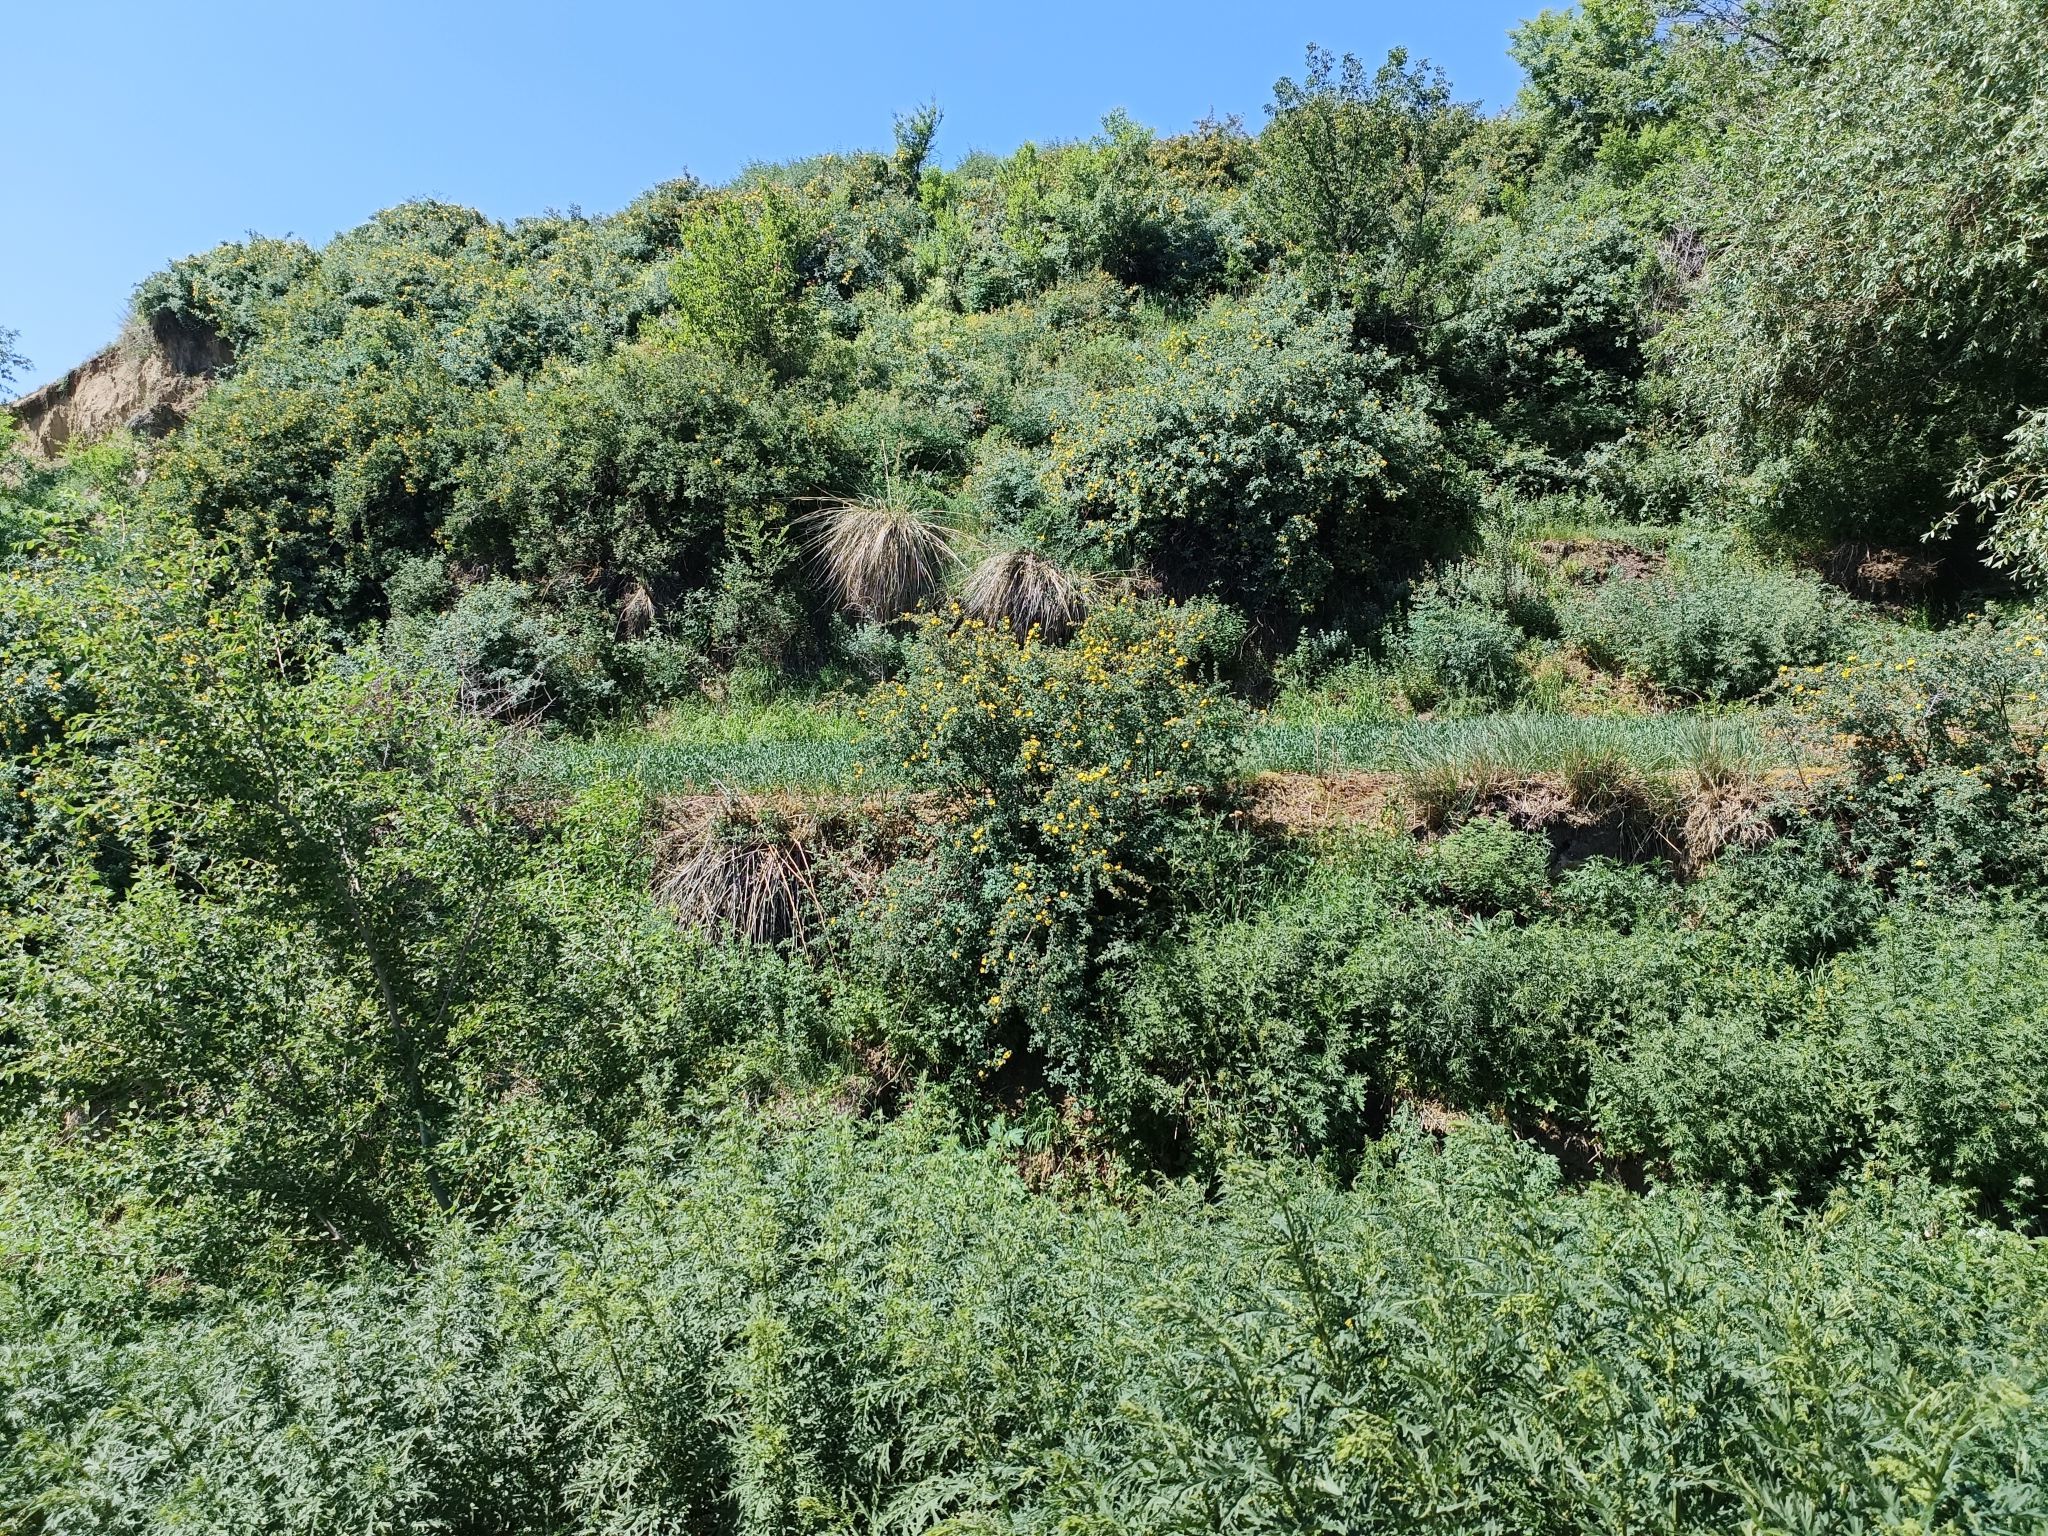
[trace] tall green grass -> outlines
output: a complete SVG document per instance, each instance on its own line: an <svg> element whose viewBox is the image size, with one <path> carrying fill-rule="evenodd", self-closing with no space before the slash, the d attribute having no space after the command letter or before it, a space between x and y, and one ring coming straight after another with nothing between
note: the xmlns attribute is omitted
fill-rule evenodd
<svg viewBox="0 0 2048 1536"><path fill-rule="evenodd" d="M828 704L778 699L764 703L695 702L668 712L650 724L586 739L565 737L540 742L531 749L530 770L539 781L569 788L601 780L627 781L657 795L724 789L839 789L888 779L874 764L863 765L862 726L852 710Z"/></svg>
<svg viewBox="0 0 2048 1536"><path fill-rule="evenodd" d="M1242 772L1412 771L1454 764L1484 764L1497 772L1530 775L1556 773L1589 756L1618 761L1645 775L1672 774L1711 760L1755 771L1787 760L1788 747L1770 737L1754 717L1741 715L1593 717L1517 713L1446 720L1368 720L1306 716L1262 719L1247 732ZM531 749L531 770L540 781L569 788L603 779L626 781L659 795L730 789L848 790L894 782L894 774L864 745L864 728L853 709L832 704L778 700L764 704L693 703L645 726L585 739L564 737L537 743Z"/></svg>
<svg viewBox="0 0 2048 1536"><path fill-rule="evenodd" d="M1246 772L1285 771L1319 773L1343 769L1406 772L1443 765L1483 763L1500 771L1526 775L1554 773L1588 757L1616 759L1647 775L1671 774L1713 758L1731 765L1759 769L1784 761L1787 752L1752 719L1736 716L1575 717L1558 715L1510 714L1459 719L1371 724L1266 721L1252 731L1246 756Z"/></svg>

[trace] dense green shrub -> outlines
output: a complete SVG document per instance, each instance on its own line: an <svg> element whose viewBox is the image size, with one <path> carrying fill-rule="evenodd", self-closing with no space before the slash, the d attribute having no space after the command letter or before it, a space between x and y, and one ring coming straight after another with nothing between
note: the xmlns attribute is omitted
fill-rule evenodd
<svg viewBox="0 0 2048 1536"><path fill-rule="evenodd" d="M599 656L533 602L529 587L503 578L493 578L464 590L445 614L398 625L402 644L454 681L463 708L496 720L521 721L547 717L570 723L586 722L606 703L613 688ZM396 577L391 586L394 604L405 591Z"/></svg>
<svg viewBox="0 0 2048 1536"><path fill-rule="evenodd" d="M1594 213L1559 200L1522 223L1503 222L1489 233L1495 244L1473 274L1461 308L1434 332L1430 346L1441 359L1447 386L1464 409L1484 418L1491 430L1566 459L1619 436L1636 419L1636 380L1642 368L1640 323L1645 252L1640 237L1613 213Z"/></svg>
<svg viewBox="0 0 2048 1536"><path fill-rule="evenodd" d="M1545 839L1482 818L1420 856L1384 849L1347 877L1322 876L1245 916L1207 920L1151 950L1125 990L1097 1099L1148 1158L1211 1170L1235 1154L1284 1150L1351 1164L1401 1096L1428 1098L1452 1110L1499 1113L1528 1130L1575 1138L1612 1161L1700 1180L1816 1195L1869 1163L1953 1182L1988 1211L2032 1221L2048 1157L2029 1071L2048 1043L2038 996L2048 972L2025 948L2040 919L2030 912L1880 903L1868 885L1839 874L1833 836L1734 856L1685 898L1648 874L1595 863L1549 886Z"/></svg>
<svg viewBox="0 0 2048 1536"><path fill-rule="evenodd" d="M783 189L764 183L731 194L709 195L693 202L683 214L679 236L683 249L670 271L670 286L676 302L676 326L686 343L714 347L735 362L760 362L785 378L805 369L815 342L816 315L806 303L805 286L815 268L815 231L808 226L805 209Z"/></svg>
<svg viewBox="0 0 2048 1536"><path fill-rule="evenodd" d="M709 605L718 580L770 565L768 589L753 596L772 600L794 575L794 558L777 565L764 549L748 550L736 530L773 541L773 524L787 524L795 500L829 485L836 476L834 445L812 402L776 387L760 368L729 364L692 347L625 348L596 369L546 374L509 403L510 433L472 465L448 532L459 555L500 564L540 580L572 572L615 605L645 600L659 620L691 599Z"/></svg>
<svg viewBox="0 0 2048 1536"><path fill-rule="evenodd" d="M2047 970L2039 961L2037 914L1942 907L1900 910L1880 925L1871 944L1836 957L1807 978L1785 970L1725 970L1671 1018L1634 1034L1595 1066L1594 1105L1602 1135L1615 1153L1664 1159L1682 1176L1813 1190L1865 1160L1924 1173L1961 1187L1986 1210L2038 1220L2048 1149L2036 1075L2048 1057Z"/></svg>
<svg viewBox="0 0 2048 1536"><path fill-rule="evenodd" d="M996 1068L1020 1047L1069 1087L1085 1082L1098 1025L1096 988L1106 951L1166 905L1175 835L1219 794L1238 750L1240 709L1211 679L1241 631L1216 604L1123 603L1096 608L1065 647L951 613L930 616L897 681L883 685L867 709L878 748L911 782L944 793L951 805L931 863L900 869L871 919L887 973L910 984L919 1005L934 1010L933 1039L916 1042L950 1067Z"/></svg>
<svg viewBox="0 0 2048 1536"><path fill-rule="evenodd" d="M1146 352L1134 383L1085 400L1063 416L1052 447L1052 486L1061 507L1076 519L1083 544L1101 561L1150 567L1177 593L1212 592L1274 621L1297 623L1318 610L1351 604L1462 535L1467 511L1440 462L1441 448L1422 393L1401 381L1384 357L1351 348L1343 314L1303 308L1283 285L1257 309L1219 306Z"/></svg>
<svg viewBox="0 0 2048 1536"><path fill-rule="evenodd" d="M1849 640L1845 604L1813 578L1798 573L1746 568L1719 556L1696 556L1675 566L1668 575L1605 582L1566 614L1567 633L1595 664L1637 675L1684 698L1722 700L1753 697L1773 684L1784 667L1824 661L1840 654Z"/></svg>
<svg viewBox="0 0 2048 1536"><path fill-rule="evenodd" d="M452 1227L417 1268L363 1262L350 1276L268 1297L179 1299L161 1275L111 1268L50 1213L8 1209L6 1241L53 1256L0 1293L0 1361L14 1433L0 1440L0 1516L52 1530L239 1527L312 1532L344 1520L550 1533L595 1527L768 1532L827 1517L857 1529L939 1518L960 1527L1180 1529L1225 1508L1248 1530L1459 1531L1644 1527L1703 1532L1926 1512L1929 1526L2019 1533L2041 1518L2036 1465L2048 1427L2034 1374L2048 1284L2035 1246L1973 1225L1924 1190L1871 1188L1811 1219L1689 1195L1560 1190L1554 1166L1482 1129L1456 1130L1440 1149L1410 1130L1344 1189L1290 1165L1239 1173L1207 1210L1179 1192L1063 1202L1036 1197L997 1155L967 1151L914 1124L873 1133L833 1119L793 1131L731 1128L677 1170L640 1173L611 1213L547 1206L490 1239Z"/></svg>
<svg viewBox="0 0 2048 1536"><path fill-rule="evenodd" d="M34 740L17 744L5 889L7 994L0 1022L8 1134L44 1148L42 1175L97 1207L117 1202L137 1230L162 1230L168 1261L215 1273L261 1262L276 1241L405 1246L437 1209L491 1207L516 1159L541 1144L570 1160L623 1130L638 1077L657 1066L688 1082L730 1038L702 1034L723 1006L661 1033L690 1008L702 967L649 897L634 859L638 814L590 823L589 807L559 823L526 804L511 755L493 731L456 710L453 687L363 652L331 659L321 638L266 620L259 591L208 601L226 566L185 536L104 505L72 541L72 562L9 581L0 623L17 677L65 679ZM593 863L591 836L615 842L608 869ZM768 1017L756 1002L726 1019Z"/></svg>
<svg viewBox="0 0 2048 1536"><path fill-rule="evenodd" d="M1548 840L1540 834L1519 830L1497 817L1480 816L1463 824L1432 846L1430 858L1437 885L1445 899L1462 909L1482 914L1529 913L1539 906L1547 892L1551 850Z"/></svg>
<svg viewBox="0 0 2048 1536"><path fill-rule="evenodd" d="M1427 710L1441 703L1466 703L1496 707L1512 700L1522 677L1516 661L1524 636L1503 613L1490 606L1466 600L1439 583L1426 583L1415 593L1404 626L1390 646L1397 683L1414 708Z"/></svg>

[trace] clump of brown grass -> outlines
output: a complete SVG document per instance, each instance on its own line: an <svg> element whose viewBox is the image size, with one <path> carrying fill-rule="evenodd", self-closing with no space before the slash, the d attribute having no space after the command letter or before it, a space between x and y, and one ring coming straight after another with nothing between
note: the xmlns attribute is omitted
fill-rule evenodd
<svg viewBox="0 0 2048 1536"><path fill-rule="evenodd" d="M1558 772L1568 804L1576 810L1597 815L1615 811L1638 809L1647 805L1652 797L1642 775L1621 751L1599 745L1571 746L1560 754Z"/></svg>
<svg viewBox="0 0 2048 1536"><path fill-rule="evenodd" d="M996 552L981 560L969 576L960 595L967 615L995 627L1006 624L1020 640L1035 630L1040 638L1055 644L1066 639L1085 617L1089 597L1084 581L1046 557L1026 548Z"/></svg>
<svg viewBox="0 0 2048 1536"><path fill-rule="evenodd" d="M664 840L657 863L655 894L684 926L696 927L716 939L806 945L818 925L820 902L811 854L798 827L755 806L733 800L702 826L678 828Z"/></svg>
<svg viewBox="0 0 2048 1536"><path fill-rule="evenodd" d="M872 502L848 501L826 506L804 520L810 525L813 557L824 583L843 605L879 623L898 618L939 587L959 562L949 531L931 515L889 500Z"/></svg>
<svg viewBox="0 0 2048 1536"><path fill-rule="evenodd" d="M656 616L656 608L651 594L645 584L635 581L624 593L621 599L615 626L615 634L621 640L634 640L642 638L652 630Z"/></svg>
<svg viewBox="0 0 2048 1536"><path fill-rule="evenodd" d="M1757 847L1775 835L1769 813L1770 795L1764 772L1756 762L1710 733L1681 771L1680 788L1684 809L1678 836L1687 866L1696 872L1728 847Z"/></svg>

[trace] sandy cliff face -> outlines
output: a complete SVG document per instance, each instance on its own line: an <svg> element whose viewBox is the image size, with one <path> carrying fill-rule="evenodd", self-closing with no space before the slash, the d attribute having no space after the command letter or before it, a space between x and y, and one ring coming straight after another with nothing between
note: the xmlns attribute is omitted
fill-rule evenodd
<svg viewBox="0 0 2048 1536"><path fill-rule="evenodd" d="M179 426L218 373L233 361L232 347L202 324L164 313L65 375L5 407L26 433L33 451L49 458L74 441L90 440L122 428L157 437Z"/></svg>

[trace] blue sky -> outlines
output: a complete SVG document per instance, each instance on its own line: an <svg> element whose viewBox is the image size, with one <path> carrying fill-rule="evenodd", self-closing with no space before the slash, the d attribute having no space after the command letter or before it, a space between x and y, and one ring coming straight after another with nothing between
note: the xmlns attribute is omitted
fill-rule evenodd
<svg viewBox="0 0 2048 1536"><path fill-rule="evenodd" d="M433 195L507 218L573 205L600 213L683 171L722 181L751 161L888 144L893 114L934 98L945 112L937 156L1089 134L1115 107L1162 131L1179 130L1211 110L1258 125L1274 78L1298 71L1309 41L1375 61L1395 43L1446 68L1461 97L1502 105L1517 85L1505 33L1542 0L1411 0L1407 4L1252 0L1145 5L1057 0L1000 8L968 4L794 5L741 0L709 5L600 0L544 5L521 0L188 0L44 0L8 6L1 27L9 166L0 188L0 324L19 329L35 383L57 375L113 338L134 283L171 259L253 231L320 241L396 201Z"/></svg>

